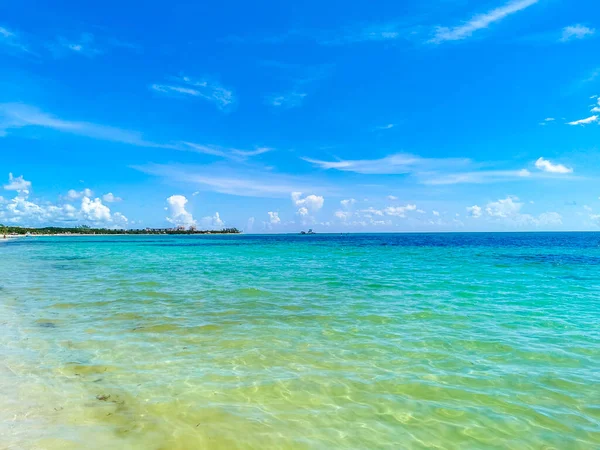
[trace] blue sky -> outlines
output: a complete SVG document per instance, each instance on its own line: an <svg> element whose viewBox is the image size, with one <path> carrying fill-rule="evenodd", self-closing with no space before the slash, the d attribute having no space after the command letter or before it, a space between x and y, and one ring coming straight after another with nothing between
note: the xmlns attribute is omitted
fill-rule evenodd
<svg viewBox="0 0 600 450"><path fill-rule="evenodd" d="M0 5L0 177L0 222L27 225L87 225L114 227L157 227L195 224L201 228L237 227L251 232L291 232L309 228L324 232L367 231L599 230L600 224L600 154L598 150L600 111L600 6L596 1L536 0L427 0L367 2L228 2L208 5L199 2L107 1L92 9L86 2L21 0Z"/></svg>

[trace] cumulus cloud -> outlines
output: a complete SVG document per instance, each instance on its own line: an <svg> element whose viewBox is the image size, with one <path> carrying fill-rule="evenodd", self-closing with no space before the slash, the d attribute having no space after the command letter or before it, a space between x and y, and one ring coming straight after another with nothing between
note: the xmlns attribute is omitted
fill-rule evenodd
<svg viewBox="0 0 600 450"><path fill-rule="evenodd" d="M278 212L273 212L269 211L268 214L269 218L269 222L271 225L275 225L281 223L281 220Z"/></svg>
<svg viewBox="0 0 600 450"><path fill-rule="evenodd" d="M399 200L398 199L398 197L392 195L388 195L390 196L387 196L387 199L391 201Z"/></svg>
<svg viewBox="0 0 600 450"><path fill-rule="evenodd" d="M309 212L307 208L306 207L302 207L298 209L297 214L301 216L308 216L309 214Z"/></svg>
<svg viewBox="0 0 600 450"><path fill-rule="evenodd" d="M438 216L439 218L440 214L438 211L434 210L432 210L432 214L435 216Z"/></svg>
<svg viewBox="0 0 600 450"><path fill-rule="evenodd" d="M593 35L595 32L595 30L586 26L579 24L574 25L563 28L561 42L565 42L576 39L582 39L589 36Z"/></svg>
<svg viewBox="0 0 600 450"><path fill-rule="evenodd" d="M103 204L99 198L91 199L88 197L83 197L81 205L81 211L85 220L92 222L109 222L111 219L111 215L110 208Z"/></svg>
<svg viewBox="0 0 600 450"><path fill-rule="evenodd" d="M466 208L468 213L470 217L477 218L481 217L482 215L482 209L481 207L477 205L472 205L474 206L468 207Z"/></svg>
<svg viewBox="0 0 600 450"><path fill-rule="evenodd" d="M344 222L348 221L353 215L353 213L349 211L348 211L339 210L334 212L334 216L338 219Z"/></svg>
<svg viewBox="0 0 600 450"><path fill-rule="evenodd" d="M353 198L349 198L351 199L345 199L340 201L341 206L346 209L349 208L356 203L356 200Z"/></svg>
<svg viewBox="0 0 600 450"><path fill-rule="evenodd" d="M504 199L500 199L497 201L488 203L486 208L486 212L489 216L494 217L506 218L518 214L520 210L524 203L519 202L517 197L512 197L510 196Z"/></svg>
<svg viewBox="0 0 600 450"><path fill-rule="evenodd" d="M84 197L91 197L94 195L92 190L88 189L90 188L86 188L81 191L77 191L73 189L69 190L67 193L67 198L70 200L76 200L80 199Z"/></svg>
<svg viewBox="0 0 600 450"><path fill-rule="evenodd" d="M476 205L467 208L468 215L473 218L479 218L485 216L487 219L511 226L529 226L544 227L558 225L562 224L562 216L556 212L545 212L537 216L520 212L525 204L520 201L518 197L512 196L494 201L488 203L484 209Z"/></svg>
<svg viewBox="0 0 600 450"><path fill-rule="evenodd" d="M298 213L302 215L306 215L309 213L315 213L320 210L323 206L324 202L324 197L312 194L302 198L302 192L291 192L291 199L295 206L299 208ZM301 209L306 210L306 214L301 214L300 211Z"/></svg>
<svg viewBox="0 0 600 450"><path fill-rule="evenodd" d="M3 186L5 190L21 192L19 191L29 191L31 187L31 182L24 179L23 176L14 177L12 173L9 173L9 180L7 184Z"/></svg>
<svg viewBox="0 0 600 450"><path fill-rule="evenodd" d="M112 193L109 192L109 193L103 195L103 197L102 197L105 202L110 203L118 202L122 201L122 198L116 196Z"/></svg>
<svg viewBox="0 0 600 450"><path fill-rule="evenodd" d="M77 198L62 198L70 203L55 204L48 202L38 202L30 198L31 182L24 180L22 176L16 178L10 174L9 183L3 187L7 190L17 191L17 195L12 199L1 199L0 204L0 222L9 223L24 226L34 226L87 224L98 227L125 227L129 220L122 214L118 212L112 213L109 207L103 204L99 198L91 198L91 195L77 195ZM79 208L69 202L81 199ZM86 194L93 194L88 189Z"/></svg>
<svg viewBox="0 0 600 450"><path fill-rule="evenodd" d="M535 162L535 167L545 172L563 174L572 173L573 169L565 166L561 164L554 164L548 160L541 157Z"/></svg>
<svg viewBox="0 0 600 450"><path fill-rule="evenodd" d="M406 204L408 205L395 207L390 206L385 208L383 211L386 215L391 216L402 217L406 217L406 212L410 211L414 211L417 209L416 205L412 204Z"/></svg>
<svg viewBox="0 0 600 450"><path fill-rule="evenodd" d="M195 225L197 224L190 212L186 210L186 204L188 203L188 199L182 195L173 195L166 200L168 205L165 209L169 212L169 216L165 217L167 221L177 226L183 226L187 227Z"/></svg>
<svg viewBox="0 0 600 450"><path fill-rule="evenodd" d="M224 228L225 222L221 218L219 212L215 212L214 216L206 216L201 219L201 225L203 229L211 229L216 230Z"/></svg>
<svg viewBox="0 0 600 450"><path fill-rule="evenodd" d="M246 230L244 231L248 232L252 232L253 230L254 225L255 221L255 217L250 217L247 222Z"/></svg>

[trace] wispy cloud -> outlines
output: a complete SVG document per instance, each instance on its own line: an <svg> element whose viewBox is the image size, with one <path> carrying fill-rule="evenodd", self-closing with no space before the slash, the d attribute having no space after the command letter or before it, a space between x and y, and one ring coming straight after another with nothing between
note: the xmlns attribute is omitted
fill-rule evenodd
<svg viewBox="0 0 600 450"><path fill-rule="evenodd" d="M395 127L395 124L391 123L384 125L375 127L375 130L387 130L391 129Z"/></svg>
<svg viewBox="0 0 600 450"><path fill-rule="evenodd" d="M196 152L233 160L240 161L272 151L270 147L259 147L249 150L179 141L161 143L145 139L142 133L110 126L102 125L89 122L65 120L45 112L33 106L17 103L0 104L0 136L6 135L8 130L29 127L38 127L52 129L60 132L102 140L144 147Z"/></svg>
<svg viewBox="0 0 600 450"><path fill-rule="evenodd" d="M288 108L292 108L301 106L308 93L293 91L279 94L273 94L266 97L265 102L270 105L276 107Z"/></svg>
<svg viewBox="0 0 600 450"><path fill-rule="evenodd" d="M267 147L259 147L253 150L242 150L234 148L230 148L214 145L199 144L188 142L182 142L174 146L175 149L186 150L220 157L233 160L242 161L250 157L261 155L265 153L273 151L274 149Z"/></svg>
<svg viewBox="0 0 600 450"><path fill-rule="evenodd" d="M72 54L85 56L92 58L105 52L97 46L94 34L88 33L83 33L77 38L73 39L69 39L61 36L57 38L56 42L52 43L48 45L49 49L53 52L55 56L60 57Z"/></svg>
<svg viewBox="0 0 600 450"><path fill-rule="evenodd" d="M392 42L407 37L408 34L407 30L396 24L373 24L362 26L349 27L335 32L330 32L328 36L322 36L318 38L318 42L325 45L338 45L354 43L383 42Z"/></svg>
<svg viewBox="0 0 600 450"><path fill-rule="evenodd" d="M21 53L32 53L27 45L23 41L19 33L13 30L0 26L0 46L4 47L7 51L13 51Z"/></svg>
<svg viewBox="0 0 600 450"><path fill-rule="evenodd" d="M269 93L265 98L265 103L273 107L286 109L300 107L304 102L309 92L314 91L314 86L321 80L331 75L334 66L330 64L308 65L304 65L270 60L271 61L262 61L261 64L269 67L275 69L274 73L277 78L281 78L290 83L292 87L282 92Z"/></svg>
<svg viewBox="0 0 600 450"><path fill-rule="evenodd" d="M421 177L421 184L432 185L472 184L477 184L490 183L522 179L526 179L532 175L528 170L524 169L518 170L487 170L466 172L443 174L431 174Z"/></svg>
<svg viewBox="0 0 600 450"><path fill-rule="evenodd" d="M224 110L232 106L235 102L235 98L232 90L226 88L216 81L212 81L206 78L200 79L195 79L185 76L172 78L170 84L152 84L149 88L154 91L164 95L179 97L193 97L205 99L215 104L219 109Z"/></svg>
<svg viewBox="0 0 600 450"><path fill-rule="evenodd" d="M204 190L226 194L247 197L280 198L288 197L291 192L313 191L328 192L332 190L313 182L305 177L281 174L246 168L234 168L215 165L195 166L148 164L139 166L133 166L133 168L147 174L160 177L174 183L183 183Z"/></svg>
<svg viewBox="0 0 600 450"><path fill-rule="evenodd" d="M306 161L325 170L333 169L341 171L352 172L363 174L402 174L413 173L417 171L421 171L438 169L446 167L457 167L469 165L471 161L467 159L455 158L438 159L432 158L423 158L415 155L398 153L378 159L366 160L349 160L327 161L308 158L301 158Z"/></svg>
<svg viewBox="0 0 600 450"><path fill-rule="evenodd" d="M355 24L333 29L307 29L295 28L279 34L262 36L230 36L224 40L229 42L238 43L279 44L291 41L311 41L319 45L334 46L362 43L390 43L404 39L410 39L417 28L414 24L395 22L384 23Z"/></svg>
<svg viewBox="0 0 600 450"><path fill-rule="evenodd" d="M471 36L476 31L487 28L492 24L501 20L513 14L523 10L539 2L539 0L514 0L505 4L486 13L476 15L463 24L452 28L446 27L438 27L433 38L428 42L438 44L447 41L453 41L465 39Z"/></svg>
<svg viewBox="0 0 600 450"><path fill-rule="evenodd" d="M538 169L543 170L546 174L538 173L532 174L528 169L498 170L482 169L484 165L465 158L428 158L407 154L394 154L383 158L371 160L349 160L327 161L305 158L301 158L322 169L343 171L371 175L383 175L406 174L413 176L420 184L430 185L473 184L490 183L532 178L549 177L553 175L570 173L560 170L572 170L563 166L551 163L543 158L535 163ZM489 162L485 166L490 166Z"/></svg>
<svg viewBox="0 0 600 450"><path fill-rule="evenodd" d="M594 123L597 123L599 119L599 115L595 115L582 119L570 122L568 122L568 125L576 126L579 125L586 125Z"/></svg>
<svg viewBox="0 0 600 450"><path fill-rule="evenodd" d="M576 39L582 39L591 36L595 33L595 29L593 29L583 25L578 24L576 25L568 26L563 28L562 35L560 41L565 42Z"/></svg>
<svg viewBox="0 0 600 450"><path fill-rule="evenodd" d="M16 103L5 103L0 105L0 136L6 134L7 130L32 126L52 129L71 134L109 141L147 147L158 147L169 148L172 146L165 144L160 144L145 140L141 133L108 126L85 122L64 120L42 111L35 107L24 104Z"/></svg>

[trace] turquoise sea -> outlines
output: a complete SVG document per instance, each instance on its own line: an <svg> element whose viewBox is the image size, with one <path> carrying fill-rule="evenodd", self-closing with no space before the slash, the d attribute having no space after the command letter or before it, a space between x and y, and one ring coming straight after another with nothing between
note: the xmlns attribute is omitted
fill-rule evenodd
<svg viewBox="0 0 600 450"><path fill-rule="evenodd" d="M555 449L600 449L600 233L545 233L481 234L413 234L280 236L145 236L35 237L0 242L0 448L15 449Z"/></svg>

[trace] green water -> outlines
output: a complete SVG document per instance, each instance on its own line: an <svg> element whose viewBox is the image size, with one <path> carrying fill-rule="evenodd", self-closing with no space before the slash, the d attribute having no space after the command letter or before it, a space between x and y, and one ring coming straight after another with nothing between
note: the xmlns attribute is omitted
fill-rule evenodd
<svg viewBox="0 0 600 450"><path fill-rule="evenodd" d="M600 449L600 234L460 234L450 235L270 236L145 237L141 236L26 238L0 244L0 449L252 449Z"/></svg>

